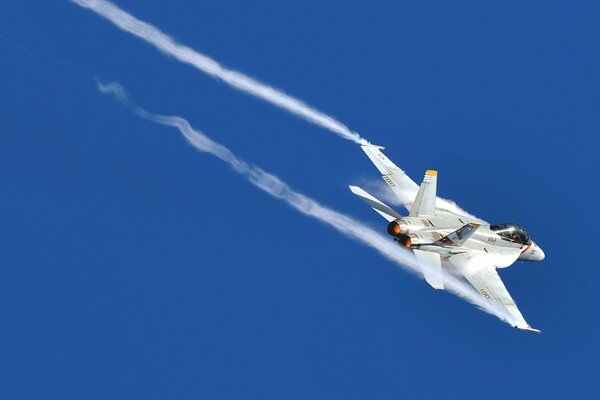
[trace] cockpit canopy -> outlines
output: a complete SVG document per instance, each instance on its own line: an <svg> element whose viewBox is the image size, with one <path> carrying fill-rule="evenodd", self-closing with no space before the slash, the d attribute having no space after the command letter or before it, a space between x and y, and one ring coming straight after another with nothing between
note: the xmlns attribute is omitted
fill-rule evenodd
<svg viewBox="0 0 600 400"><path fill-rule="evenodd" d="M521 226L517 224L509 223L505 223L503 224L499 224L491 225L490 229L500 236L505 240L516 243L522 244L526 244L530 243L530 237L526 230Z"/></svg>

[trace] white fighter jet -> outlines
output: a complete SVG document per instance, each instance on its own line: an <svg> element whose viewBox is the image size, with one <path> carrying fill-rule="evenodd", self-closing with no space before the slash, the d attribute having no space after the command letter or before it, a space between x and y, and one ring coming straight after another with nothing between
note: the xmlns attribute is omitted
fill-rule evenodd
<svg viewBox="0 0 600 400"><path fill-rule="evenodd" d="M361 147L380 172L383 179L409 212L405 217L357 186L350 186L351 191L365 202L389 222L387 231L399 245L410 249L418 260L435 268L423 269L424 278L435 289L444 290L443 274L453 273L464 277L485 299L498 305L514 322L515 328L541 333L526 322L496 271L499 268L510 267L516 260L531 261L542 261L545 257L544 252L530 237L526 230L521 226L514 223L490 224L461 212L448 201L437 198L437 171L427 170L420 187L380 151L385 148L368 144Z"/></svg>

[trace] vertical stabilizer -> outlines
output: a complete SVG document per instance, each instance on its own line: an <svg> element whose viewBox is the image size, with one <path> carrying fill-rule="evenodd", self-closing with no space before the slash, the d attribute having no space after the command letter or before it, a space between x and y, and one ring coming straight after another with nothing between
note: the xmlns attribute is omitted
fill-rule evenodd
<svg viewBox="0 0 600 400"><path fill-rule="evenodd" d="M435 216L436 206L437 178L438 172L434 170L426 170L423 180L411 209L409 216Z"/></svg>

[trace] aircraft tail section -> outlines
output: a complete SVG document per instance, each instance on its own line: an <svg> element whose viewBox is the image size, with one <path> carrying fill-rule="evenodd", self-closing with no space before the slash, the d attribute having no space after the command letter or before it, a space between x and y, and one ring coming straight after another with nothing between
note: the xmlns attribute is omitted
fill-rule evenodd
<svg viewBox="0 0 600 400"><path fill-rule="evenodd" d="M349 186L350 190L358 197L365 202L374 210L389 222L402 218L402 216L394 210L370 194L359 187L355 186Z"/></svg>
<svg viewBox="0 0 600 400"><path fill-rule="evenodd" d="M480 225L474 223L470 223L466 225L451 233L437 241L433 244L445 247L451 246L454 247L459 247L463 245L476 231Z"/></svg>
<svg viewBox="0 0 600 400"><path fill-rule="evenodd" d="M419 217L420 216L435 216L436 212L437 184L437 178L438 172L434 170L427 170L424 176L423 181L418 191L417 195L411 208L409 216Z"/></svg>

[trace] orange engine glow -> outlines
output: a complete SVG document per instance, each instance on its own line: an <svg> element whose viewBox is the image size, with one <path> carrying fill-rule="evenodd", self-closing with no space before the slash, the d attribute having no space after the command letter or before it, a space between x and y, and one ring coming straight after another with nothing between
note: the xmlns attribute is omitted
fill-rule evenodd
<svg viewBox="0 0 600 400"><path fill-rule="evenodd" d="M399 225L396 221L392 221L388 226L387 230L389 234L393 236L397 236L399 235L401 230Z"/></svg>

